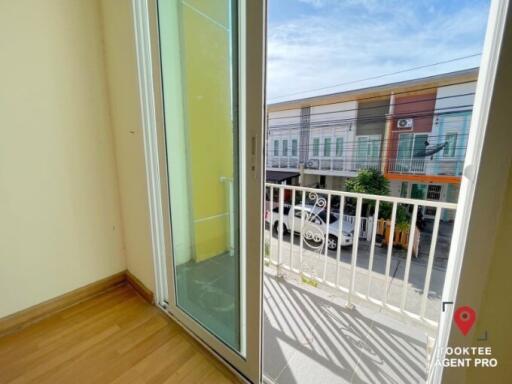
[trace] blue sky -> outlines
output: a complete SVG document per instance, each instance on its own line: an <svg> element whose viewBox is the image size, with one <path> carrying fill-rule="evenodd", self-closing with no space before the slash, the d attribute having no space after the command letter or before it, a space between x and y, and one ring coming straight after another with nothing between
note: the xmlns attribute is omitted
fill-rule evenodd
<svg viewBox="0 0 512 384"><path fill-rule="evenodd" d="M292 95L293 93L325 87L332 85L470 55L481 52L486 28L490 0L283 0L269 0L267 89L269 102L274 102L393 82L479 66L480 56L369 81L359 82L332 88Z"/></svg>

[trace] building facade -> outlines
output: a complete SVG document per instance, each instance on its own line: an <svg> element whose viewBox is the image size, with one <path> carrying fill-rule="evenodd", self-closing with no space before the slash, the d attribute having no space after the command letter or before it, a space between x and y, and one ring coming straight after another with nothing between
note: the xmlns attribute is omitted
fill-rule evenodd
<svg viewBox="0 0 512 384"><path fill-rule="evenodd" d="M340 93L268 105L267 124L267 170L272 172L273 182L295 183L304 186L343 190L346 180L357 175L361 169L377 169L390 181L391 195L439 201L457 201L469 130L478 69L471 69L436 76ZM443 213L443 220L454 219L449 213ZM435 213L425 209L423 213L427 218Z"/></svg>

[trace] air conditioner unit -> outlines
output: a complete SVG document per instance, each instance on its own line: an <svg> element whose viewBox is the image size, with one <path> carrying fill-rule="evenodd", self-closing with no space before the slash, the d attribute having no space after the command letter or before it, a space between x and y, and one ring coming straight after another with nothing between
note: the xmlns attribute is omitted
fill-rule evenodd
<svg viewBox="0 0 512 384"><path fill-rule="evenodd" d="M306 163L306 168L311 169L318 169L319 167L319 161L317 160L308 160Z"/></svg>
<svg viewBox="0 0 512 384"><path fill-rule="evenodd" d="M397 128L400 129L412 129L413 127L413 118L403 118L397 120Z"/></svg>

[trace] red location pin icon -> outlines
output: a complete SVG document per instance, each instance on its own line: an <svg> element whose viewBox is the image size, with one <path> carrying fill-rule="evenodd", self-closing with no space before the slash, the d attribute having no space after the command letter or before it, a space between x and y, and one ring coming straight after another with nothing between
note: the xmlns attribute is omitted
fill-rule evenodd
<svg viewBox="0 0 512 384"><path fill-rule="evenodd" d="M454 316L454 321L456 325L464 336L468 333L474 324L476 319L476 313L471 307L467 306L463 306L456 309Z"/></svg>

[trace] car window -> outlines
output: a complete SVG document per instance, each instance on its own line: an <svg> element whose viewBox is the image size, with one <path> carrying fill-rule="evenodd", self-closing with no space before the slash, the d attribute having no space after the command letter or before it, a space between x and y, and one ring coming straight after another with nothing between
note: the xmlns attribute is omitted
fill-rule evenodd
<svg viewBox="0 0 512 384"><path fill-rule="evenodd" d="M301 218L302 216L302 210L298 209L296 209L294 213L294 216L298 218Z"/></svg>
<svg viewBox="0 0 512 384"><path fill-rule="evenodd" d="M327 215L325 210L324 210L320 212L319 211L318 215L323 222L326 223L327 221ZM332 214L329 215L329 222L332 223L336 222L338 219L337 217Z"/></svg>
<svg viewBox="0 0 512 384"><path fill-rule="evenodd" d="M283 209L283 213L284 215L288 215L289 211L290 211L290 207L288 206L284 206ZM273 209L273 212L278 213L279 213L279 206L278 206Z"/></svg>

